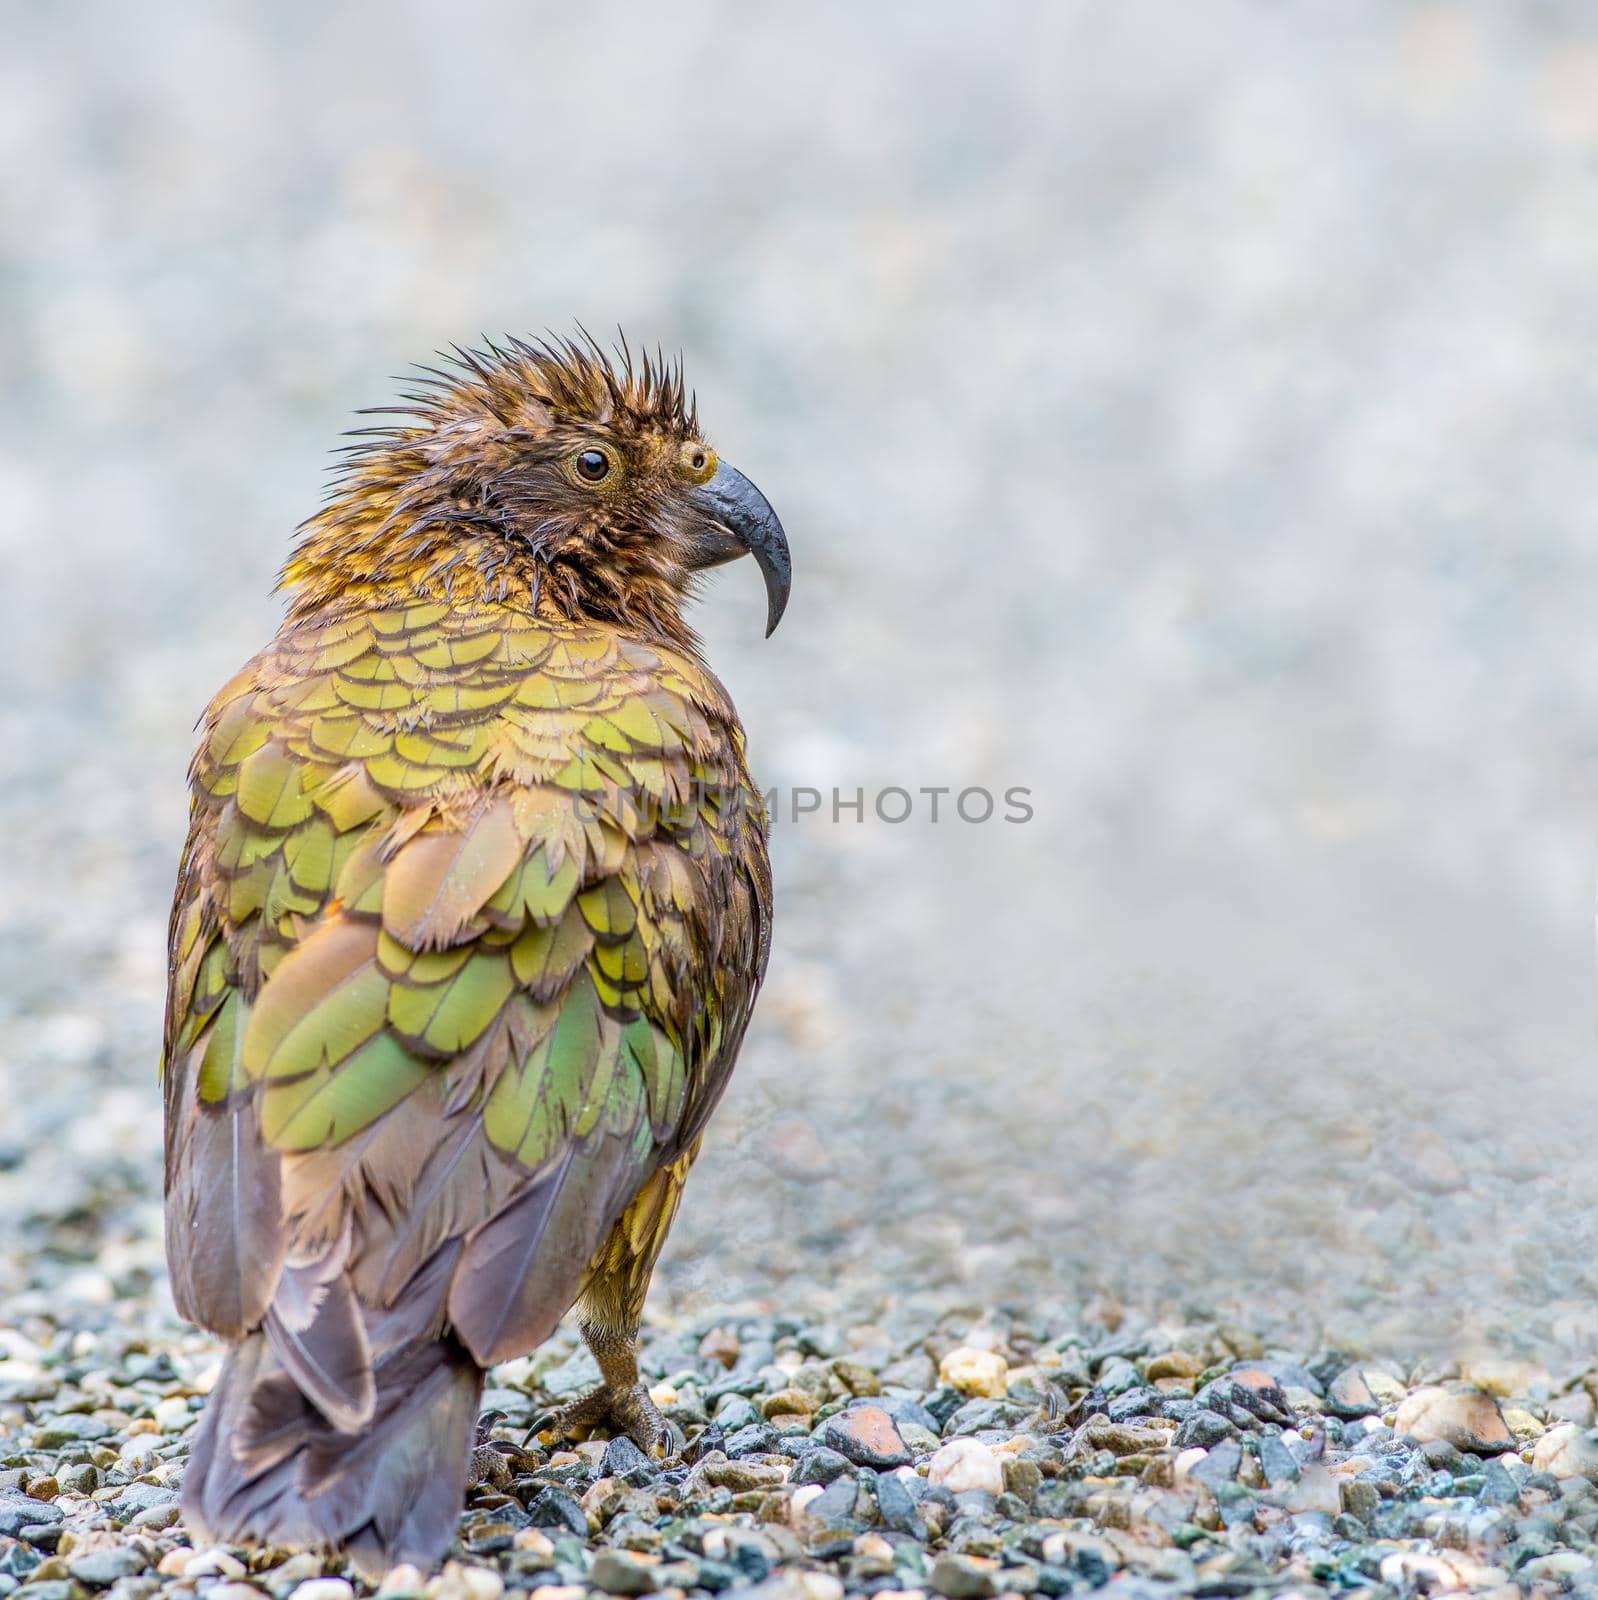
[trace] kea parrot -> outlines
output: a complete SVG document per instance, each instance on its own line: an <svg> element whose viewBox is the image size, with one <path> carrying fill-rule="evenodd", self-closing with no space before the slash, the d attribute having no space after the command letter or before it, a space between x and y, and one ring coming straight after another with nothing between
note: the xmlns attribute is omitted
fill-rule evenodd
<svg viewBox="0 0 1598 1600"><path fill-rule="evenodd" d="M205 1410L183 1485L184 1516L202 1538L342 1550L365 1572L436 1563L451 1540L466 1492L485 1368L534 1349L573 1305L603 1381L556 1418L557 1433L606 1426L658 1451L667 1431L639 1376L635 1347L646 1288L707 1125L733 1067L768 960L772 907L766 814L747 768L739 717L683 615L705 571L750 553L763 573L771 634L789 598L790 562L784 529L764 496L706 443L679 364L552 338L457 350L348 450L324 507L308 520L281 576L289 599L283 627L208 705L191 767L192 807L171 916L164 1056L166 1247L178 1311L232 1345Z"/></svg>

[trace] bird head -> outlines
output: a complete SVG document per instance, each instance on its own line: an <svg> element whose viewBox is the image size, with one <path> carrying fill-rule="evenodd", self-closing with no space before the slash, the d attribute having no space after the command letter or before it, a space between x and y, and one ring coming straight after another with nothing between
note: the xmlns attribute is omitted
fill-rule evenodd
<svg viewBox="0 0 1598 1600"><path fill-rule="evenodd" d="M282 572L294 614L440 598L520 604L535 610L637 628L691 647L696 643L681 613L703 572L747 554L754 555L766 583L769 637L787 604L791 565L782 524L757 487L719 458L705 439L678 364L646 356L635 363L624 343L613 361L596 343L508 341L480 352L456 350L447 368L427 369L403 406L384 408L405 420L364 432L349 449L328 502L302 529L302 539Z"/></svg>

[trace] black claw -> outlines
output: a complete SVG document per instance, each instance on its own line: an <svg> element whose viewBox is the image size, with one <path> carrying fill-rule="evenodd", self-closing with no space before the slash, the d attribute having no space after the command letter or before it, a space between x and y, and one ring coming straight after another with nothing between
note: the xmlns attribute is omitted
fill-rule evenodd
<svg viewBox="0 0 1598 1600"><path fill-rule="evenodd" d="M551 1427L558 1421L559 1413L552 1410L547 1410L535 1419L524 1436L521 1447L524 1451L536 1436Z"/></svg>

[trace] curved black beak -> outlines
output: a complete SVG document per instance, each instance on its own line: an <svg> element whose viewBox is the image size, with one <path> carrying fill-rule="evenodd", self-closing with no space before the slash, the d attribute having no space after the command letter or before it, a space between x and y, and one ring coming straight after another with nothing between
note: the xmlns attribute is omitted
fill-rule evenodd
<svg viewBox="0 0 1598 1600"><path fill-rule="evenodd" d="M791 561L785 533L776 514L759 489L742 474L722 462L707 482L692 492L692 499L707 517L707 526L692 534L689 566L696 570L716 566L750 553L762 572L768 599L767 638L773 633L785 610L791 586Z"/></svg>

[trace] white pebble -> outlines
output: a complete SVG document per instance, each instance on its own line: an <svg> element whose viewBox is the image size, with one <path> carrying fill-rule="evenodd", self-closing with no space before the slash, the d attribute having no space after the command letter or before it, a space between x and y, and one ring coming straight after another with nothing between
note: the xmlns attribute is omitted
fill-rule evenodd
<svg viewBox="0 0 1598 1600"><path fill-rule="evenodd" d="M178 1397L161 1400L153 1409L152 1418L163 1433L179 1432L188 1426L192 1413L186 1400Z"/></svg>
<svg viewBox="0 0 1598 1600"><path fill-rule="evenodd" d="M187 1579L209 1576L227 1579L242 1579L246 1574L245 1565L228 1551L219 1547L213 1547L194 1554L183 1569L182 1576Z"/></svg>
<svg viewBox="0 0 1598 1600"><path fill-rule="evenodd" d="M940 1363L939 1374L941 1380L966 1394L989 1398L1002 1398L1006 1392L1008 1365L1004 1357L996 1352L964 1346L949 1351Z"/></svg>
<svg viewBox="0 0 1598 1600"><path fill-rule="evenodd" d="M223 1362L218 1358L200 1369L193 1377L190 1386L194 1391L202 1396L207 1396L211 1393L220 1377Z"/></svg>
<svg viewBox="0 0 1598 1600"><path fill-rule="evenodd" d="M503 1581L495 1570L480 1566L466 1566L457 1562L448 1562L439 1575L427 1583L425 1593L433 1600L499 1600L503 1592Z"/></svg>
<svg viewBox="0 0 1598 1600"><path fill-rule="evenodd" d="M300 1551L285 1560L265 1575L274 1593L281 1591L289 1584L297 1584L305 1580L322 1576L323 1570L323 1559L313 1551Z"/></svg>
<svg viewBox="0 0 1598 1600"><path fill-rule="evenodd" d="M977 1440L957 1437L944 1445L931 1458L927 1474L929 1483L942 1487L955 1494L976 1490L986 1491L996 1496L1004 1492L1003 1467L990 1450Z"/></svg>
<svg viewBox="0 0 1598 1600"><path fill-rule="evenodd" d="M1443 1591L1482 1587L1476 1581L1483 1571L1480 1565L1461 1552L1443 1551L1436 1554L1405 1550L1382 1557L1379 1570L1381 1581L1400 1591Z"/></svg>
<svg viewBox="0 0 1598 1600"><path fill-rule="evenodd" d="M1537 1442L1533 1449L1531 1465L1536 1471L1549 1473L1556 1478L1598 1478L1598 1449L1583 1430L1574 1424L1566 1422L1549 1429Z"/></svg>
<svg viewBox="0 0 1598 1600"><path fill-rule="evenodd" d="M803 1600L842 1600L843 1583L831 1574L814 1571L799 1571L792 1574Z"/></svg>
<svg viewBox="0 0 1598 1600"><path fill-rule="evenodd" d="M143 1472L154 1466L158 1460L159 1438L146 1434L130 1438L120 1447L119 1456L126 1467L135 1472Z"/></svg>
<svg viewBox="0 0 1598 1600"><path fill-rule="evenodd" d="M41 1347L14 1329L0 1327L0 1351L12 1361L39 1361L45 1353Z"/></svg>
<svg viewBox="0 0 1598 1600"><path fill-rule="evenodd" d="M821 1496L824 1491L822 1486L815 1484L806 1484L797 1489L791 1498L790 1505L793 1512L801 1512L810 1503Z"/></svg>
<svg viewBox="0 0 1598 1600"><path fill-rule="evenodd" d="M305 1580L292 1591L292 1600L353 1600L354 1592L352 1585L344 1579L325 1577Z"/></svg>
<svg viewBox="0 0 1598 1600"><path fill-rule="evenodd" d="M379 1595L394 1594L413 1595L423 1593L425 1586L425 1576L415 1565L402 1563L392 1568L385 1574L377 1591Z"/></svg>

